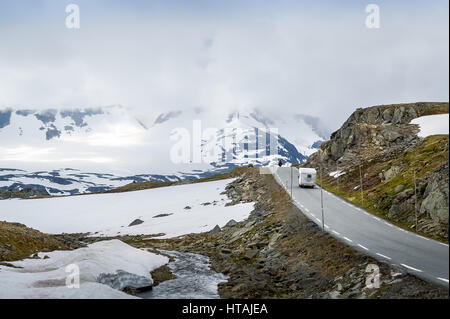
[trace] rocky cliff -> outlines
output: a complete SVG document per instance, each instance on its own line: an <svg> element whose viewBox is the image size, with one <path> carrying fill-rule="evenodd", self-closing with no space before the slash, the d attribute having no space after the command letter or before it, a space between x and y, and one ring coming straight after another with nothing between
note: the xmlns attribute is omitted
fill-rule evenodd
<svg viewBox="0 0 450 319"><path fill-rule="evenodd" d="M411 104L402 104L375 106L363 109L359 108L350 116L340 129L331 134L330 140L322 143L319 151L311 155L308 164L322 165L326 167L337 164L350 165L378 157L382 157L391 156L404 150L414 146L421 140L416 136L419 130L416 125L409 124L411 120L421 116L444 113L448 113L448 103L415 103Z"/></svg>
<svg viewBox="0 0 450 319"><path fill-rule="evenodd" d="M416 227L416 210L418 215L418 230L424 234L448 241L449 194L448 189L449 170L448 165L448 135L438 135L422 138L418 137L419 127L410 123L412 119L427 115L449 113L449 103L412 103L376 106L356 110L342 126L341 128L332 134L330 140L323 143L318 152L311 155L304 166L309 167L324 168L324 186L343 197L401 226L412 228ZM363 191L362 197L360 181L361 176Z"/></svg>

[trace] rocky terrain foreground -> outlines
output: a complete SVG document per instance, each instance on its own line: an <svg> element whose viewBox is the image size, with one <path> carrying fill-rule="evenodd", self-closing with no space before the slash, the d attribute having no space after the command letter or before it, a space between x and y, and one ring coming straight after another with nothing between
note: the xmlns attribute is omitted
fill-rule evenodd
<svg viewBox="0 0 450 319"><path fill-rule="evenodd" d="M423 116L449 113L449 103L412 103L408 104L385 105L356 110L342 126L339 130L333 133L330 140L322 144L319 151L310 156L303 166L323 169L323 186L328 190L408 230L416 228L415 207L418 214L417 224L419 233L448 243L449 209L449 139L448 134L423 137L418 136L420 129L418 125L410 123L412 120ZM363 192L361 197L361 179Z"/></svg>
<svg viewBox="0 0 450 319"><path fill-rule="evenodd" d="M243 202L255 202L255 207L248 219L238 223L232 220L222 229L218 226L208 233L191 234L169 239L159 239L153 236L121 236L117 238L135 247L158 253L160 249L174 251L198 253L209 257L212 269L228 276L229 281L219 284L219 295L223 298L448 298L448 290L428 283L405 273L403 269L395 269L357 252L326 234L304 216L301 211L292 204L288 195L277 183L271 175L261 175L256 167L234 171L236 180L228 185L225 192L231 201L226 205L233 205ZM84 246L89 243L112 239L89 237L84 234L47 235L20 224L0 222L0 261L7 265L7 261L19 260L27 257L42 258L34 254L39 251L70 250ZM370 264L378 264L380 271L380 288L366 288L366 280L369 273L365 271ZM165 265L151 272L155 286L164 281L174 279L169 267ZM211 204L211 214L215 209Z"/></svg>
<svg viewBox="0 0 450 319"><path fill-rule="evenodd" d="M217 227L208 233L192 234L172 239L148 239L144 236L133 236L121 237L124 241L136 247L140 247L198 253L210 257L212 268L229 276L228 281L219 285L219 293L222 298L448 298L448 291L407 274L401 269L393 269L355 251L324 233L312 222L307 219L298 208L291 204L288 194L279 186L271 175L260 175L258 169L249 169L227 187L226 193L231 199L230 205L242 202L255 201L255 208L248 220L238 223L231 221L221 229ZM380 289L366 289L366 268L370 263L380 266L381 284Z"/></svg>

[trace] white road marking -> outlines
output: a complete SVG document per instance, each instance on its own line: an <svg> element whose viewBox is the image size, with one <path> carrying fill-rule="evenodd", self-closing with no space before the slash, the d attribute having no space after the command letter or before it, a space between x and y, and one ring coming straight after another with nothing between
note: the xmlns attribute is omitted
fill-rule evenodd
<svg viewBox="0 0 450 319"><path fill-rule="evenodd" d="M350 242L354 242L352 240L345 236L343 236L344 239Z"/></svg>
<svg viewBox="0 0 450 319"><path fill-rule="evenodd" d="M396 228L405 233L411 233L404 229L398 227L390 223L367 212L359 207L348 202L339 197L332 193L325 191L325 193L331 197L336 198L336 201L339 201L352 208L359 211L368 216L379 222L383 222L390 227ZM314 217L315 220L320 223L322 221L317 217L307 208L301 203L293 196L293 201L299 205L304 211L308 213L309 217ZM338 232L334 230L330 229L329 225L323 225L326 229L344 239L349 242L354 243L351 239L345 236L343 236ZM399 264L402 266L410 270L417 272L423 272L423 270L412 267L406 264ZM384 255L380 253L375 254L387 260L392 260L392 258L388 256ZM435 277L436 279L444 282L448 284L449 280L445 278L439 277ZM418 237L420 237L425 240L430 241L431 239L425 237L417 234L414 234ZM360 244L356 244L361 248L367 251L370 249ZM438 242L438 244L448 247L449 245L444 243ZM283 185L283 183L279 183L287 190L289 185ZM277 176L280 181L282 179Z"/></svg>
<svg viewBox="0 0 450 319"><path fill-rule="evenodd" d="M422 270L414 268L414 267L409 266L405 264L401 264L403 263L399 264L406 268L413 270L413 271L422 272Z"/></svg>
<svg viewBox="0 0 450 319"><path fill-rule="evenodd" d="M430 239L419 235L416 235L416 236L425 240L430 241Z"/></svg>
<svg viewBox="0 0 450 319"><path fill-rule="evenodd" d="M391 258L385 255L378 253L375 254L379 256L380 256L389 260L391 260Z"/></svg>
<svg viewBox="0 0 450 319"><path fill-rule="evenodd" d="M360 244L357 245L367 251L370 250L368 248Z"/></svg>

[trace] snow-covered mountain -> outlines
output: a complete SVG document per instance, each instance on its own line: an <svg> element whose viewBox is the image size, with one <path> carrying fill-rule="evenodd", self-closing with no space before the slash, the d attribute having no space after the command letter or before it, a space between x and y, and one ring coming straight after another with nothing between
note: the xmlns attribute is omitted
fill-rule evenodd
<svg viewBox="0 0 450 319"><path fill-rule="evenodd" d="M302 163L329 135L317 118L300 114L267 114L257 110L227 112L220 110L213 111L196 108L170 111L163 113L149 112L139 113L119 105L94 108L59 109L44 108L40 109L23 108L13 109L0 109L0 189L44 188L52 194L69 194L109 189L135 181L145 181L149 180L168 181L205 177L239 166L256 165L268 165L281 159L289 163Z"/></svg>

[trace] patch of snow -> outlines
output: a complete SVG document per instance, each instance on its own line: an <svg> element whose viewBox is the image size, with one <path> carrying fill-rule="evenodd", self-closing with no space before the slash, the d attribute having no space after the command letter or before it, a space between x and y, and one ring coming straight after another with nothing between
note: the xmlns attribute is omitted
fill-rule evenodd
<svg viewBox="0 0 450 319"><path fill-rule="evenodd" d="M0 219L12 222L18 222L46 233L90 233L94 236L105 236L151 234L165 234L162 238L176 237L184 234L206 232L218 225L222 227L231 219L238 221L245 220L253 209L253 203L246 203L230 206L224 206L229 201L227 196L220 194L233 179L219 181L173 186L123 193L99 194L40 199L34 199L22 200L16 199L0 201ZM145 222L131 227L127 226L137 218ZM172 214L167 216L158 218L152 218L160 214ZM192 209L183 209L188 205ZM201 205L207 202L211 205Z"/></svg>
<svg viewBox="0 0 450 319"><path fill-rule="evenodd" d="M65 299L86 298L134 298L134 297L104 284L99 283L98 279L101 274L118 274L120 270L137 276L147 278L149 282L153 282L149 272L169 262L169 258L131 247L119 240L111 240L98 242L72 251L57 251L46 253L39 253L40 258L47 254L48 259L28 259L10 263L15 266L24 268L16 268L0 266L0 298L61 298ZM66 280L73 270L66 272L68 265L75 265L79 267L80 283L79 288L69 288L66 284Z"/></svg>
<svg viewBox="0 0 450 319"><path fill-rule="evenodd" d="M346 174L346 173L340 170L336 171L334 171L329 173L329 176L336 178L342 175Z"/></svg>
<svg viewBox="0 0 450 319"><path fill-rule="evenodd" d="M443 114L423 116L412 120L410 124L418 124L420 128L420 132L418 134L419 137L426 137L431 135L444 134L449 134L449 113Z"/></svg>

